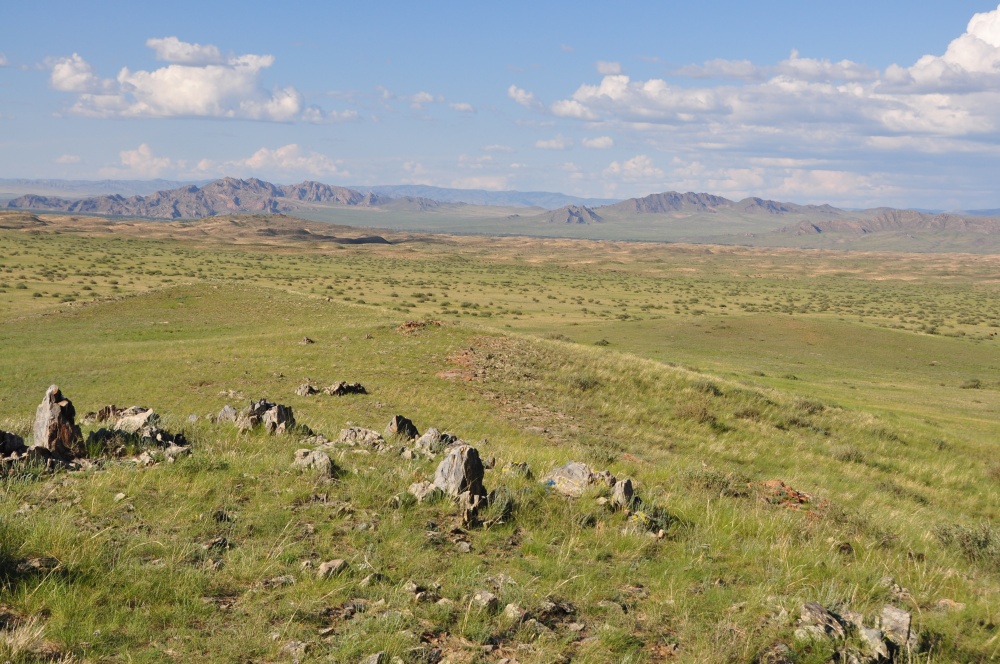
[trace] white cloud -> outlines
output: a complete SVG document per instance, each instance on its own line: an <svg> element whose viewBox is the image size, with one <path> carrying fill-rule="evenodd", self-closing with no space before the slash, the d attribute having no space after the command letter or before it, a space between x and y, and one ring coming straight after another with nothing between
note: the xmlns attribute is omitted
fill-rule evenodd
<svg viewBox="0 0 1000 664"><path fill-rule="evenodd" d="M338 164L325 155L315 152L305 152L296 144L289 144L275 149L261 148L248 158L227 163L227 165L238 167L242 166L256 173L272 173L277 172L304 173L314 177L329 176L347 176L347 172L342 170Z"/></svg>
<svg viewBox="0 0 1000 664"><path fill-rule="evenodd" d="M422 109L424 105L435 102L436 100L435 96L430 93L425 91L421 91L410 97L411 107L416 110Z"/></svg>
<svg viewBox="0 0 1000 664"><path fill-rule="evenodd" d="M146 41L146 45L153 49L157 60L173 63L191 65L225 64L226 60L217 47L213 45L205 45L182 42L175 36L161 38L151 38Z"/></svg>
<svg viewBox="0 0 1000 664"><path fill-rule="evenodd" d="M614 147L614 140L609 136L598 136L600 137L584 138L582 141L582 145L587 148L596 149L608 149Z"/></svg>
<svg viewBox="0 0 1000 664"><path fill-rule="evenodd" d="M572 141L560 135L559 135L554 138L546 140L539 140L535 142L534 146L539 149L556 150L565 150L570 149L573 145Z"/></svg>
<svg viewBox="0 0 1000 664"><path fill-rule="evenodd" d="M81 157L77 155L65 154L58 157L54 160L56 164L61 164L65 165L76 164L81 162Z"/></svg>
<svg viewBox="0 0 1000 664"><path fill-rule="evenodd" d="M541 108L542 104L537 99L534 94L520 88L515 85L510 85L507 91L507 95L518 104L527 108L536 110Z"/></svg>
<svg viewBox="0 0 1000 664"><path fill-rule="evenodd" d="M154 154L148 144L142 143L136 150L124 150L119 153L120 165L101 169L100 173L103 177L118 178L124 177L145 179L150 178L158 178L168 170L175 168L175 164L169 157L159 157Z"/></svg>
<svg viewBox="0 0 1000 664"><path fill-rule="evenodd" d="M456 102L449 105L454 110L458 112L467 113L475 113L476 111L475 107L472 104L464 102Z"/></svg>
<svg viewBox="0 0 1000 664"><path fill-rule="evenodd" d="M622 73L622 68L620 62L614 61L598 61L596 64L596 69L599 74L604 75L614 75Z"/></svg>
<svg viewBox="0 0 1000 664"><path fill-rule="evenodd" d="M67 92L103 94L112 92L115 87L114 81L102 79L95 74L92 67L78 53L74 53L70 56L56 60L52 63L51 84L54 89Z"/></svg>
<svg viewBox="0 0 1000 664"><path fill-rule="evenodd" d="M223 56L216 46L184 43L175 37L148 39L147 44L159 59L170 64L151 71L122 68L115 79L101 79L78 53L51 62L51 86L57 90L78 93L71 111L76 114L97 117L202 117L233 118L287 122L293 121L326 122L356 119L357 114L352 111L326 113L316 107L306 107L302 94L291 85L267 91L261 85L262 72L274 64L274 56L251 54Z"/></svg>
<svg viewBox="0 0 1000 664"><path fill-rule="evenodd" d="M638 180L661 179L665 176L664 171L655 166L651 158L646 155L638 155L622 163L615 161L611 162L608 167L603 171L605 175L613 177L619 177L626 180Z"/></svg>
<svg viewBox="0 0 1000 664"><path fill-rule="evenodd" d="M486 152L497 152L510 153L515 152L513 148L509 146L500 144L491 144L483 147L481 149Z"/></svg>

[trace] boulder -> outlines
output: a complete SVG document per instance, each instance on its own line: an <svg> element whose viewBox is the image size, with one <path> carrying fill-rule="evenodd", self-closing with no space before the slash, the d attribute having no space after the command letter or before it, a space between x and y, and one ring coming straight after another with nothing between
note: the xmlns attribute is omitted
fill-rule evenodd
<svg viewBox="0 0 1000 664"><path fill-rule="evenodd" d="M533 476L527 463L523 462L507 462L501 469L500 473L518 476L530 480Z"/></svg>
<svg viewBox="0 0 1000 664"><path fill-rule="evenodd" d="M68 458L85 455L81 430L75 423L75 410L71 401L63 397L57 385L51 385L37 409L33 426L33 448L44 450L57 457Z"/></svg>
<svg viewBox="0 0 1000 664"><path fill-rule="evenodd" d="M311 385L307 383L299 386L295 389L295 394L299 396L310 396L318 393L318 390Z"/></svg>
<svg viewBox="0 0 1000 664"><path fill-rule="evenodd" d="M575 497L581 496L586 488L600 479L587 465L580 462L570 462L555 469L544 476L541 481L566 496Z"/></svg>
<svg viewBox="0 0 1000 664"><path fill-rule="evenodd" d="M910 636L911 624L911 614L903 610L890 605L885 605L882 610L881 615L881 627L886 639L897 647L902 648L906 646Z"/></svg>
<svg viewBox="0 0 1000 664"><path fill-rule="evenodd" d="M269 433L284 433L295 426L295 422L292 408L284 405L276 404L263 399L252 403L248 407L239 413L235 420L238 428L243 431L250 430L262 425Z"/></svg>
<svg viewBox="0 0 1000 664"><path fill-rule="evenodd" d="M432 456L440 453L450 446L460 442L456 436L446 433L442 433L438 429L431 427L415 441L414 446L418 450Z"/></svg>
<svg viewBox="0 0 1000 664"><path fill-rule="evenodd" d="M412 421L405 417L400 415L395 415L387 426L383 434L386 439L394 436L410 440L417 438L420 434Z"/></svg>
<svg viewBox="0 0 1000 664"><path fill-rule="evenodd" d="M328 455L323 452L309 449L300 449L295 452L292 468L303 471L318 471L321 475L332 476L334 471L334 466L333 462Z"/></svg>
<svg viewBox="0 0 1000 664"><path fill-rule="evenodd" d="M840 641L846 639L846 631L843 625L837 617L819 603L814 601L803 604L799 622L800 627L795 632L795 636L800 640L830 639Z"/></svg>
<svg viewBox="0 0 1000 664"><path fill-rule="evenodd" d="M317 578L324 579L339 575L345 571L348 567L348 563L342 559L334 559L320 564L317 571Z"/></svg>
<svg viewBox="0 0 1000 664"><path fill-rule="evenodd" d="M637 500L631 479L627 478L614 484L612 496L610 502L611 506L616 509L629 509L634 505Z"/></svg>
<svg viewBox="0 0 1000 664"><path fill-rule="evenodd" d="M129 433L139 433L144 429L155 426L159 419L158 415L151 409L135 406L128 409L114 413L109 419L114 419L113 429ZM104 414L104 409L100 412Z"/></svg>
<svg viewBox="0 0 1000 664"><path fill-rule="evenodd" d="M471 605L480 609L491 613L496 611L499 605L497 596L487 590L480 590L474 594L471 601Z"/></svg>
<svg viewBox="0 0 1000 664"><path fill-rule="evenodd" d="M483 485L484 469L477 450L469 445L460 445L453 448L437 468L434 479L433 484L447 494L455 498L466 492L475 497L484 498L487 494Z"/></svg>

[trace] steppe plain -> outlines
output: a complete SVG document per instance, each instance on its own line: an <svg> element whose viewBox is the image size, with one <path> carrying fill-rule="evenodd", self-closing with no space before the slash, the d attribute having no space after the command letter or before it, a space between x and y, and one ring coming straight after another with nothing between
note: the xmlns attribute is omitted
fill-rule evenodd
<svg viewBox="0 0 1000 664"><path fill-rule="evenodd" d="M825 662L865 648L855 634L843 641L794 637L803 603L859 613L870 626L887 603L911 613L917 638L903 661L994 661L999 656L1000 462L997 452L1000 406L1000 255L913 253L442 235L377 231L385 242L342 243L377 232L276 216L215 217L193 222L124 221L15 212L0 215L0 428L30 438L31 417L47 386L56 382L81 414L110 404L147 406L191 442L191 457L143 468L104 449L91 469L50 473L29 465L6 470L0 514L2 657L20 661L359 661L378 652L407 661L527 662L758 661ZM418 503L406 496L409 484L432 477L438 461L332 448L333 478L290 468L304 436L243 432L205 416L259 397L292 406L299 422L333 440L348 423L381 431L395 414L455 434L497 461L484 483L502 496L468 527L448 499ZM607 509L597 486L575 499L559 496L537 479L570 460L633 479L643 506L632 513ZM297 385L361 381L368 395L299 397ZM529 621L472 601L483 590L523 609ZM323 579L302 563L346 560L344 573ZM506 462L526 462L534 478L501 472ZM410 582L450 602L417 602Z"/></svg>

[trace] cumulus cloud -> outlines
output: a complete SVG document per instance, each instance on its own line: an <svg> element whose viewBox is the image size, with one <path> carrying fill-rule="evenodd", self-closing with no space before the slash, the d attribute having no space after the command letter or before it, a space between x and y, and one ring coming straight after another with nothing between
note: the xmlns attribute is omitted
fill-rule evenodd
<svg viewBox="0 0 1000 664"><path fill-rule="evenodd" d="M142 143L134 150L124 150L119 153L120 165L101 169L100 173L104 177L116 178L121 177L144 178L158 178L168 170L174 169L176 166L172 159L154 155L152 150L148 144Z"/></svg>
<svg viewBox="0 0 1000 664"><path fill-rule="evenodd" d="M601 136L597 137L590 137L582 139L582 145L587 148L596 149L608 149L614 147L614 140L609 136Z"/></svg>
<svg viewBox="0 0 1000 664"><path fill-rule="evenodd" d="M451 187L463 189L474 189L503 190L508 188L508 179L506 176L492 175L485 175L481 176L476 176L457 178L450 183Z"/></svg>
<svg viewBox="0 0 1000 664"><path fill-rule="evenodd" d="M612 177L619 177L626 180L638 180L661 179L665 176L665 172L659 168L655 166L651 158L646 155L638 155L621 163L613 160L604 171L604 175Z"/></svg>
<svg viewBox="0 0 1000 664"><path fill-rule="evenodd" d="M713 60L672 71L673 76L706 80L703 84L675 82L670 77L635 80L604 62L598 69L604 74L597 83L582 83L570 97L553 102L548 109L556 117L586 121L590 127L608 126L620 131L633 131L664 146L680 142L695 149L746 151L761 148L771 152L886 148L897 137L925 137L926 141L909 141L910 149L959 141L995 144L1000 132L1000 9L974 15L964 33L951 42L943 55L926 55L909 66L893 65L882 71L848 60L836 61L804 57L794 50L789 57L773 65L761 65L745 60Z"/></svg>
<svg viewBox="0 0 1000 664"><path fill-rule="evenodd" d="M507 91L507 96L520 105L530 109L538 109L542 106L533 93L527 91L517 87L516 85L510 85Z"/></svg>
<svg viewBox="0 0 1000 664"><path fill-rule="evenodd" d="M458 112L467 113L475 113L476 111L475 107L472 104L464 102L454 102L449 105L452 109Z"/></svg>
<svg viewBox="0 0 1000 664"><path fill-rule="evenodd" d="M497 152L510 153L515 152L513 148L509 146L501 144L491 144L483 147L481 149L486 152Z"/></svg>
<svg viewBox="0 0 1000 664"><path fill-rule="evenodd" d="M567 150L573 147L573 142L561 135L559 135L551 139L541 139L536 141L534 145L536 148L550 150Z"/></svg>
<svg viewBox="0 0 1000 664"><path fill-rule="evenodd" d="M81 162L81 156L69 154L65 154L58 157L53 161L58 164L67 165L76 164Z"/></svg>
<svg viewBox="0 0 1000 664"><path fill-rule="evenodd" d="M355 118L326 113L317 107L305 105L302 94L291 85L265 91L261 83L262 72L274 64L274 56L250 54L224 56L216 46L187 43L174 37L148 39L147 43L158 59L169 64L151 71L122 68L114 79L101 78L78 53L51 62L51 84L54 89L78 94L71 110L75 114L97 117L201 117L234 118L284 122L297 121L324 122Z"/></svg>

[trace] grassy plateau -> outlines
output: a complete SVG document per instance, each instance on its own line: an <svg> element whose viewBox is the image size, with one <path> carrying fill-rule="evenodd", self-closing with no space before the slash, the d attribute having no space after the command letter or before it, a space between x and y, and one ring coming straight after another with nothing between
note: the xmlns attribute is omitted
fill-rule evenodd
<svg viewBox="0 0 1000 664"><path fill-rule="evenodd" d="M32 464L6 466L0 481L0 661L127 662L356 662L381 651L389 662L829 662L861 644L795 639L796 620L805 601L860 613L869 625L887 603L911 613L918 643L902 662L990 662L1000 658L1000 255L859 252L383 233L389 244L343 244L333 241L372 232L281 217L234 217L175 223L0 214L0 428L30 440L33 411L53 382L82 414L112 404L153 408L168 431L185 433L192 455L143 468L126 456L107 456L85 470L46 472ZM240 409L259 397L291 406L299 423L333 440L349 425L381 430L397 413L464 439L496 462L484 482L498 496L474 526L463 526L458 508L447 498L418 503L406 492L411 483L431 479L442 457L409 459L342 446L327 450L338 469L332 477L291 469L295 450L312 446L301 431L270 436L206 418L228 404ZM643 505L630 515L604 506L608 491L596 485L577 498L562 497L538 478L571 460L633 480ZM298 396L297 385L361 381L368 395ZM333 558L347 561L343 573L319 579L316 566ZM526 462L534 478L501 470L507 462ZM497 609L474 601L480 590L497 595ZM503 610L510 603L527 612L524 621ZM411 583L429 591L419 602Z"/></svg>

